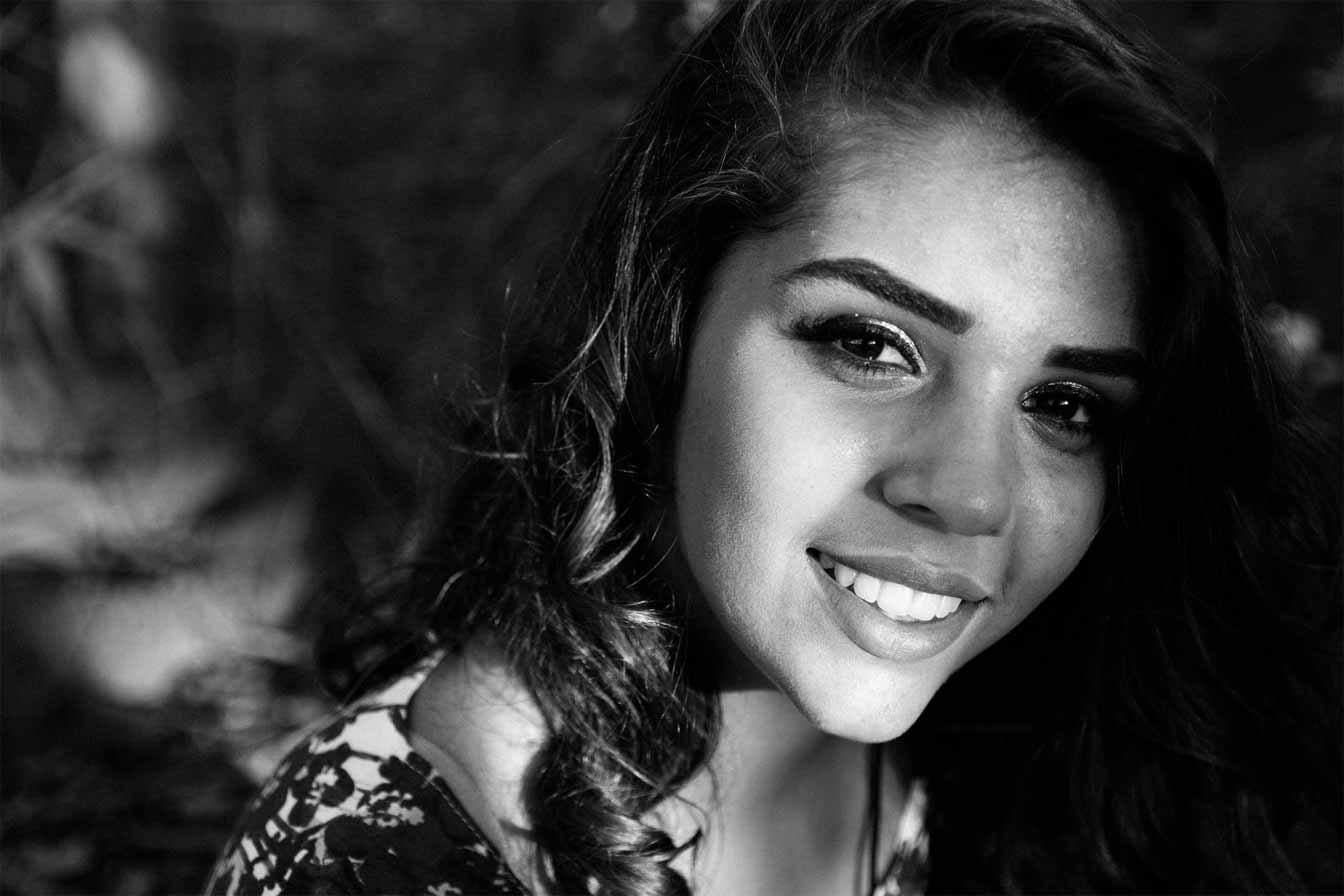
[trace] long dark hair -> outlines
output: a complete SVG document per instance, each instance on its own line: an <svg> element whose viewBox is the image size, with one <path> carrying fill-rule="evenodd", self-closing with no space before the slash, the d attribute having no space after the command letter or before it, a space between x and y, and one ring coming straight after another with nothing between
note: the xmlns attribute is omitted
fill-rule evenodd
<svg viewBox="0 0 1344 896"><path fill-rule="evenodd" d="M1338 707L1333 694L1338 607L1326 601L1337 506L1311 472L1324 458L1268 360L1234 271L1234 242L1217 174L1184 117L1157 55L1084 6L1061 0L844 0L798 2L730 3L685 51L621 136L605 187L558 277L516 316L505 387L477 405L464 426L470 448L427 508L406 567L328 646L325 657L337 688L392 672L429 651L486 637L503 650L545 714L550 736L528 779L529 809L549 885L561 893L684 894L688 884L667 864L684 846L640 819L703 765L718 729L713 683L697 679L677 597L654 573L652 539L668 489L667 446L679 399L686 346L706 279L735 239L781 225L805 205L824 154L839 149L834 112L857 107L904 122L943 108L1004 108L1045 139L1092 164L1122 198L1145 246L1143 320L1153 372L1145 404L1114 456L1106 524L1078 571L1035 617L951 682L910 736L945 808L935 816L934 887L952 890L1300 890L1323 883L1293 850L1317 816L1284 810L1320 805L1327 832L1339 816Z"/></svg>

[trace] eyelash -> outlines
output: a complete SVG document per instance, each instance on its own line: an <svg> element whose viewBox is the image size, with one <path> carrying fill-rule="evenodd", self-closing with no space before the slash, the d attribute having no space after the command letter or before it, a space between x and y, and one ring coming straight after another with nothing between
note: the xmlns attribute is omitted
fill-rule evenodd
<svg viewBox="0 0 1344 896"><path fill-rule="evenodd" d="M1045 384L1030 391L1021 403L1022 408L1032 414L1040 426L1047 427L1051 435L1064 450L1075 452L1085 451L1105 440L1113 428L1115 414L1111 402L1094 390L1075 382L1064 381ZM1053 399L1064 399L1075 403L1089 417L1088 422L1076 422L1070 419L1062 419L1039 412L1028 406L1042 398Z"/></svg>
<svg viewBox="0 0 1344 896"><path fill-rule="evenodd" d="M926 371L927 366L910 337L893 325L856 315L800 320L794 327L797 337L825 351L826 362L839 366L842 372L865 378L918 376ZM1044 384L1031 390L1019 404L1044 430L1044 434L1061 449L1071 453L1083 453L1102 442L1113 428L1115 414L1111 402L1093 389L1075 382L1063 381ZM904 362L900 364L865 358L844 346L845 341L865 340L884 343L900 354ZM1075 403L1088 417L1087 423L1059 418L1032 406L1043 399L1066 400Z"/></svg>
<svg viewBox="0 0 1344 896"><path fill-rule="evenodd" d="M903 331L889 324L853 315L800 321L795 328L798 336L805 341L829 350L827 359L841 365L850 372L866 377L922 374L927 368L913 342ZM884 343L900 354L905 364L885 362L863 357L842 344L847 341L856 342L861 340Z"/></svg>

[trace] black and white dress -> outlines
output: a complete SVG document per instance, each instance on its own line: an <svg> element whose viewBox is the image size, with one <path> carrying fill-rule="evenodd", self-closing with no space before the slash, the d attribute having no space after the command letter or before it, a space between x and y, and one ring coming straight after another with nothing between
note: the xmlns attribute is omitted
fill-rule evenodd
<svg viewBox="0 0 1344 896"><path fill-rule="evenodd" d="M427 896L526 896L527 891L463 808L445 781L409 743L408 703L436 663L432 657L401 678L353 704L290 753L251 804L212 873L205 892L210 896L275 896L282 894L423 894ZM874 896L909 896L921 892L927 840L922 829L922 794L907 805L918 808L921 818L907 814L897 833L897 853L907 860L894 863L873 891Z"/></svg>

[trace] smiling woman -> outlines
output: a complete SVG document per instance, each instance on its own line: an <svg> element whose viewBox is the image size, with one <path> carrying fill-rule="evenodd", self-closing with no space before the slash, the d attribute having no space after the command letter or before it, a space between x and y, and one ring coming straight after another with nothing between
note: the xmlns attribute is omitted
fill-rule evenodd
<svg viewBox="0 0 1344 896"><path fill-rule="evenodd" d="M807 216L767 235L743 240L721 262L709 284L691 342L674 454L676 536L668 565L685 567L681 590L713 610L735 644L744 645L743 684L779 687L822 731L862 741L889 740L905 732L950 674L1022 620L1074 570L1101 524L1115 420L1138 399L1132 378L1065 366L1073 357L1136 357L1138 275L1128 230L1096 172L1027 136L1015 135L982 116L965 116L892 136L893 146L834 161L845 173L818 179L838 186L811 200ZM836 572L837 590L820 574L823 556ZM912 605L903 615L884 610L901 600Z"/></svg>
<svg viewBox="0 0 1344 896"><path fill-rule="evenodd" d="M749 0L722 8L635 117L617 148L605 189L562 274L510 337L511 375L471 430L464 468L426 512L413 564L325 646L335 687L358 698L338 721L297 750L258 800L216 871L212 892L351 892L907 894L924 891L1297 892L1339 888L1338 615L1329 595L1337 521L1318 484L1322 452L1265 354L1236 279L1221 187L1150 51L1085 6L1056 0Z"/></svg>

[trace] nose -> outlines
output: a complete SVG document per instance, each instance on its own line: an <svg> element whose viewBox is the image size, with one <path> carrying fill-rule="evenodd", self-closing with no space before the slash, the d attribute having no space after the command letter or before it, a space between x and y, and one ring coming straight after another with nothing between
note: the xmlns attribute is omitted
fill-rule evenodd
<svg viewBox="0 0 1344 896"><path fill-rule="evenodd" d="M992 536L1002 534L1011 522L1018 475L1018 463L1010 425L985 408L983 399L943 408L943 412L923 420L914 430L895 434L881 474L880 488L883 499L902 516L936 530L967 536Z"/></svg>

